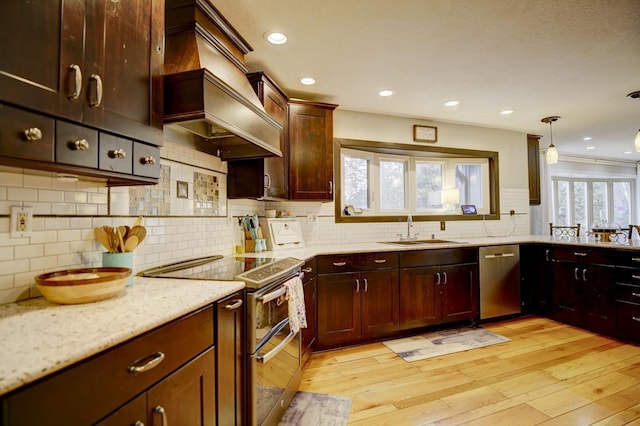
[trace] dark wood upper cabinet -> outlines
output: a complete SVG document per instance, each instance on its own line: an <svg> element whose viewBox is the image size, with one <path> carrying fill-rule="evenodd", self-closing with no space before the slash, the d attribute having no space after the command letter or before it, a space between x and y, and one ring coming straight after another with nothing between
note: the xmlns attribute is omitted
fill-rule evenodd
<svg viewBox="0 0 640 426"><path fill-rule="evenodd" d="M141 2L116 2L108 0L40 0L36 1L6 1L0 3L0 39L3 53L0 58L0 101L26 108L58 118L63 118L146 142L161 145L162 131L162 91L159 85L163 67L164 0L156 0Z"/></svg>
<svg viewBox="0 0 640 426"><path fill-rule="evenodd" d="M532 135L528 134L527 137L528 170L529 194L529 205L541 205L540 161L539 150L539 141L542 136Z"/></svg>
<svg viewBox="0 0 640 426"><path fill-rule="evenodd" d="M102 0L33 0L33 1L0 1L0 103L6 108L15 108L34 114L15 133L14 123L1 123L0 134L10 135L0 140L0 162L7 165L58 172L70 173L107 180L113 184L148 184L157 182L157 171L146 168L138 175L128 167L128 172L108 173L97 165L94 156L98 149L96 139L102 139L102 132L147 145L156 150L141 161L159 157L157 147L162 144L162 79L164 55L164 0L137 2ZM17 153L33 150L51 140L56 146L55 157L39 158L37 162L30 162L30 153L23 156ZM57 131L52 135L48 126L42 127L44 121L49 120L57 127L83 126L86 132L77 127L71 132ZM92 133L100 132L100 138L65 139L75 134ZM13 144L19 148L14 154L5 154L4 144ZM39 136L32 137L23 132L32 128ZM89 141L88 149L82 139ZM84 144L72 147L76 142Z"/></svg>
<svg viewBox="0 0 640 426"><path fill-rule="evenodd" d="M334 189L333 174L333 112L338 105L291 99L289 103L289 155L290 159L289 180L289 199L294 200L305 200L328 201L333 200Z"/></svg>

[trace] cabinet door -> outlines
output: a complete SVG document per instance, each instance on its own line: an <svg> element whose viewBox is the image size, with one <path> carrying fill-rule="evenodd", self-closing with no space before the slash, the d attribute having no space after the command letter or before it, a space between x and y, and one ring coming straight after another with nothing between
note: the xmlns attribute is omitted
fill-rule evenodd
<svg viewBox="0 0 640 426"><path fill-rule="evenodd" d="M478 316L478 301L477 264L470 264L468 265L456 265L442 266L440 269L440 282L442 297L442 323L465 320L470 320Z"/></svg>
<svg viewBox="0 0 640 426"><path fill-rule="evenodd" d="M215 415L215 361L214 348L211 348L172 374L148 391L147 396L147 405L149 424L159 424L164 425L171 424L187 426L212 426L216 424Z"/></svg>
<svg viewBox="0 0 640 426"><path fill-rule="evenodd" d="M521 290L523 305L523 313L531 313L541 315L548 315L550 311L552 296L551 276L550 275L551 268L549 247L542 245L529 245L525 244L520 246L521 278L522 286Z"/></svg>
<svg viewBox="0 0 640 426"><path fill-rule="evenodd" d="M100 128L120 133L138 139L147 140L153 120L152 89L154 74L158 73L158 59L162 60L162 46L157 34L158 28L163 26L162 13L164 12L161 1L129 2L116 2L109 0L95 0L87 2L86 21L87 37L84 66L85 94L84 122ZM156 91L153 95L160 95L162 91Z"/></svg>
<svg viewBox="0 0 640 426"><path fill-rule="evenodd" d="M263 90L263 104L267 113L271 117L279 124L283 126L283 130L280 134L280 147L283 157L268 157L264 159L264 163L265 195L270 197L288 199L288 178L289 164L288 151L286 141L286 136L288 131L287 108L287 100L277 91L265 83Z"/></svg>
<svg viewBox="0 0 640 426"><path fill-rule="evenodd" d="M333 109L314 104L302 103L289 103L289 150L290 160L289 183L289 198L293 200L321 200L332 201L333 194Z"/></svg>
<svg viewBox="0 0 640 426"><path fill-rule="evenodd" d="M62 116L76 120L81 118L82 106L81 88L83 83L81 76L83 63L85 0L36 0L32 1L0 1L0 100L56 116Z"/></svg>
<svg viewBox="0 0 640 426"><path fill-rule="evenodd" d="M115 426L130 425L134 426L139 425L145 425L147 417L146 402L146 394L143 394L128 403L101 421L96 424L96 426Z"/></svg>
<svg viewBox="0 0 640 426"><path fill-rule="evenodd" d="M243 293L237 293L218 302L217 309L216 349L217 373L217 425L244 425L243 411L245 370L244 365L244 334L245 312Z"/></svg>
<svg viewBox="0 0 640 426"><path fill-rule="evenodd" d="M402 269L400 273L399 309L400 323L400 329L408 329L421 327L438 324L441 317L440 288L436 286L436 275L439 270L439 267L427 267L423 268L418 268Z"/></svg>
<svg viewBox="0 0 640 426"><path fill-rule="evenodd" d="M327 274L318 276L318 345L325 348L355 341L360 335L360 298L357 292L355 279L359 274L345 273L347 274Z"/></svg>
<svg viewBox="0 0 640 426"><path fill-rule="evenodd" d="M583 271L581 278L583 279L582 308L582 316L584 327L595 332L606 334L612 334L615 330L615 317L616 313L615 296L615 291L614 287L616 279L615 268L611 266L601 265L589 265Z"/></svg>
<svg viewBox="0 0 640 426"><path fill-rule="evenodd" d="M304 293L306 318L307 320L307 328L301 329L303 357L303 361L307 359L310 356L316 341L317 332L316 307L316 295L317 279L315 275L311 275L305 274L305 277L303 285Z"/></svg>
<svg viewBox="0 0 640 426"><path fill-rule="evenodd" d="M580 314L579 310L580 300L580 294L582 287L580 278L583 265L571 262L556 262L553 264L552 281L553 288L552 293L552 304L550 317L557 321L573 325L580 325Z"/></svg>
<svg viewBox="0 0 640 426"><path fill-rule="evenodd" d="M398 300L399 288L399 281L397 269L392 270L372 271L362 272L359 278L359 291L361 299L361 335L364 337L375 337L380 336L398 331L399 327L399 304Z"/></svg>

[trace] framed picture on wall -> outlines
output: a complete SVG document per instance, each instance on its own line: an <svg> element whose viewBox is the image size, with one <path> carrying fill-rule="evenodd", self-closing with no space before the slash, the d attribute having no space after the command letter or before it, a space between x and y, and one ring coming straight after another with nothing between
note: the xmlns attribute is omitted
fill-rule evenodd
<svg viewBox="0 0 640 426"><path fill-rule="evenodd" d="M177 181L177 198L188 198L188 182L181 181Z"/></svg>
<svg viewBox="0 0 640 426"><path fill-rule="evenodd" d="M432 143L437 142L437 127L433 126L413 125L413 140L417 142L430 142Z"/></svg>

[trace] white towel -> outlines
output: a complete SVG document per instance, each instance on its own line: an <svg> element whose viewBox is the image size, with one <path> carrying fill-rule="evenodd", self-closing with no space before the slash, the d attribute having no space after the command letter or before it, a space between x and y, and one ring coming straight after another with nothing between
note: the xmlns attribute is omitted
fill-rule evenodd
<svg viewBox="0 0 640 426"><path fill-rule="evenodd" d="M302 282L299 277L294 277L283 284L286 288L286 298L288 302L288 312L290 327L293 332L298 332L300 328L307 328L307 324L305 308L304 295Z"/></svg>

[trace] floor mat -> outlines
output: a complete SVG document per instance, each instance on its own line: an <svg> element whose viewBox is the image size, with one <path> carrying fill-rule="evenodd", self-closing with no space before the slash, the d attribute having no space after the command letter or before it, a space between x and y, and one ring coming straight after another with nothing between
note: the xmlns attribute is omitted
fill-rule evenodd
<svg viewBox="0 0 640 426"><path fill-rule="evenodd" d="M346 425L352 403L351 398L324 394L304 392L298 391L295 396L278 426L342 426Z"/></svg>
<svg viewBox="0 0 640 426"><path fill-rule="evenodd" d="M405 360L411 362L486 346L508 342L510 339L487 330L483 328L460 328L458 329L446 330L383 342L387 347Z"/></svg>

